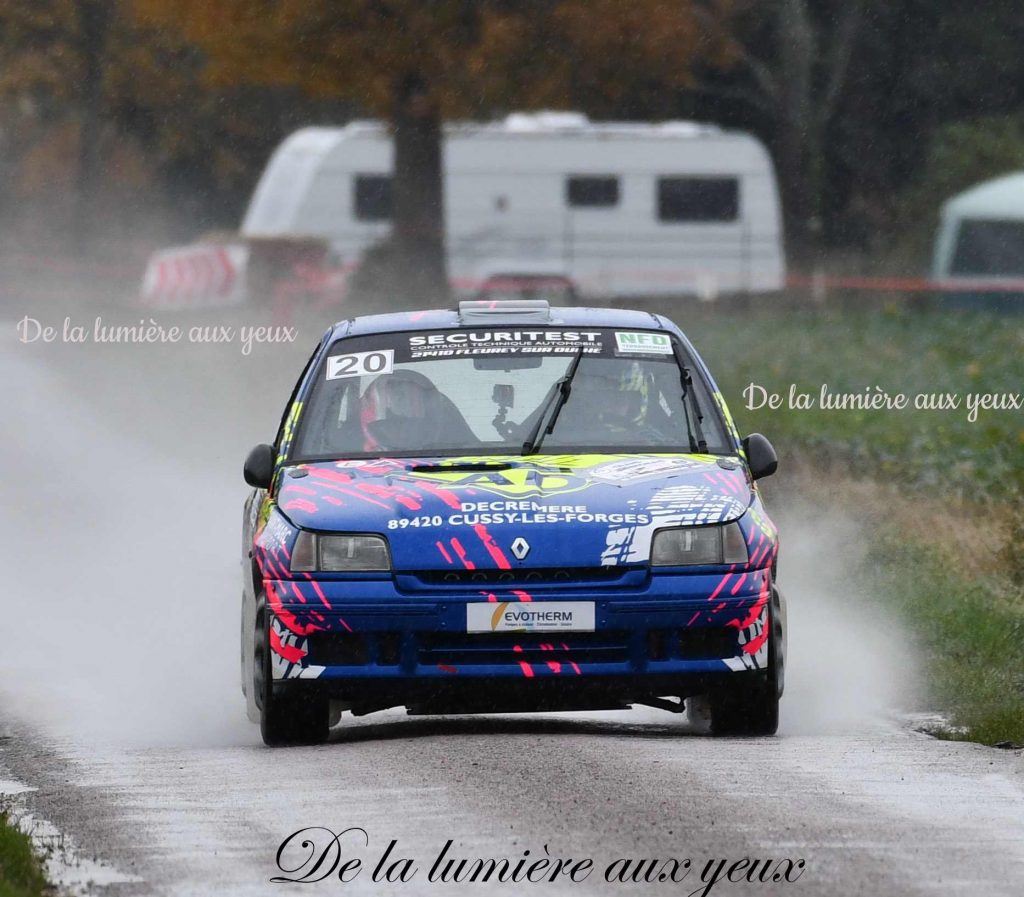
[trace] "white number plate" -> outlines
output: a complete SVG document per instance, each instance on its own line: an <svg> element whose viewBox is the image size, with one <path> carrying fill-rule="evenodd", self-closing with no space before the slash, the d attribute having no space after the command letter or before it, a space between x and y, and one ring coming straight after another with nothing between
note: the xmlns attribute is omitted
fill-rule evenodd
<svg viewBox="0 0 1024 897"><path fill-rule="evenodd" d="M394 349L375 351L334 356L328 358L326 373L326 380L332 380L359 376L392 373L394 364Z"/></svg>
<svg viewBox="0 0 1024 897"><path fill-rule="evenodd" d="M542 632L595 631L595 606L593 602L518 602L478 602L467 604L467 632Z"/></svg>

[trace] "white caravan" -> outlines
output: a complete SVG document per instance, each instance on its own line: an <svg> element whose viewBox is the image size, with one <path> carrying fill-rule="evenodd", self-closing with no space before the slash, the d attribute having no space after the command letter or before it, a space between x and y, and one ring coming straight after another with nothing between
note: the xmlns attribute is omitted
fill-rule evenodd
<svg viewBox="0 0 1024 897"><path fill-rule="evenodd" d="M445 126L444 193L449 274L456 289L470 293L488 278L529 275L569 278L587 298L690 293L709 298L720 292L761 292L781 289L786 278L779 199L772 164L764 146L752 135L677 120L656 124L595 123L576 113L513 114L497 124L453 123ZM385 124L358 120L340 128L307 127L292 134L275 151L256 188L241 228L244 238L309 236L327 239L343 263L356 263L364 250L388 235L391 198L392 141Z"/></svg>

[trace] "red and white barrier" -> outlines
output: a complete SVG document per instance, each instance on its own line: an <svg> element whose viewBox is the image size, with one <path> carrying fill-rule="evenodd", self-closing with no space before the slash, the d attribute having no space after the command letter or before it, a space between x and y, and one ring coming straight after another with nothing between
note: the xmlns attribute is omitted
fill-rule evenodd
<svg viewBox="0 0 1024 897"><path fill-rule="evenodd" d="M242 303L245 298L245 267L248 260L249 247L243 244L195 244L182 247L175 247L154 253L148 260L140 296L141 304L156 308L213 307L230 306Z"/></svg>
<svg viewBox="0 0 1024 897"><path fill-rule="evenodd" d="M246 300L246 269L252 248L245 242L233 243L200 243L157 251L148 260L141 291L140 304L155 309L234 307ZM956 278L832 276L820 271L809 276L793 272L784 281L789 290L808 290L819 303L830 290L903 294L909 298L919 294L951 292L988 293L1024 293L1024 278ZM280 260L281 273L274 279L272 293L275 318L290 318L292 306L301 301L311 302L319 309L344 302L355 264L327 264L323 258L291 260L285 255ZM475 293L484 288L510 288L522 278L533 288L568 285L582 291L584 298L593 292L600 293L608 285L591 283L584 278L574 283L563 277L524 274L520 279L513 274L502 277L476 278L452 277L450 286L459 294ZM668 278L675 282L688 278L700 299L713 300L720 291L713 275L696 270L646 271L640 269L632 273L635 280L649 280L652 285Z"/></svg>

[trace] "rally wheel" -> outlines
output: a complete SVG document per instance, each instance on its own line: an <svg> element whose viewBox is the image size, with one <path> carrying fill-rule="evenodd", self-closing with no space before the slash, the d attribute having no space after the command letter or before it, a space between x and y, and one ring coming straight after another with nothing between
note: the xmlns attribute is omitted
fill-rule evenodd
<svg viewBox="0 0 1024 897"><path fill-rule="evenodd" d="M767 669L756 675L752 682L750 675L742 675L738 683L708 694L707 706L711 734L726 736L770 736L777 732L779 720L779 702L782 690L784 655L783 625L777 600L772 602L769 613L770 632Z"/></svg>
<svg viewBox="0 0 1024 897"><path fill-rule="evenodd" d="M254 642L254 693L260 712L260 728L263 741L267 746L281 746L318 744L327 740L329 729L329 703L326 697L314 694L307 689L294 688L284 691L272 680L269 614L264 610L258 614Z"/></svg>

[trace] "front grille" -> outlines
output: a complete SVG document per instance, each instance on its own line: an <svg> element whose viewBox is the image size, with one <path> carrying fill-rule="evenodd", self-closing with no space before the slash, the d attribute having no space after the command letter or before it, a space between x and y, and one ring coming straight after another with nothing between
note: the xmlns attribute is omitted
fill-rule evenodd
<svg viewBox="0 0 1024 897"><path fill-rule="evenodd" d="M609 566L601 567L474 570L434 570L409 573L425 585L438 587L453 586L494 586L509 587L517 585L530 586L587 583L612 583L620 580L629 572L628 568Z"/></svg>
<svg viewBox="0 0 1024 897"><path fill-rule="evenodd" d="M466 667L524 663L531 664L613 664L630 662L630 632L622 630L601 630L594 632L550 633L498 633L422 632L415 635L417 664L430 666ZM321 666L363 666L372 662L384 666L403 666L401 649L403 637L401 632L355 633L313 633L308 640L307 664ZM655 662L673 659L703 660L733 657L740 653L737 631L733 626L683 629L648 629L642 643L648 661Z"/></svg>
<svg viewBox="0 0 1024 897"><path fill-rule="evenodd" d="M444 634L424 634L419 641L419 663L428 665L473 666L524 662L529 663L620 663L629 660L628 634L621 631L600 631L592 633L554 633L528 636L516 633Z"/></svg>
<svg viewBox="0 0 1024 897"><path fill-rule="evenodd" d="M322 632L309 635L307 664L317 666L365 666L373 660L377 665L388 666L399 666L401 661L402 632L361 633L335 632Z"/></svg>
<svg viewBox="0 0 1024 897"><path fill-rule="evenodd" d="M366 637L356 633L314 633L308 640L309 650L307 661L310 665L327 666L364 666L369 660L369 645Z"/></svg>
<svg viewBox="0 0 1024 897"><path fill-rule="evenodd" d="M679 634L679 650L681 658L694 660L723 658L735 656L738 652L738 630L733 627L708 627L682 630Z"/></svg>

